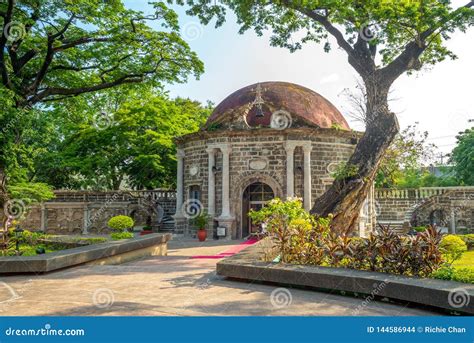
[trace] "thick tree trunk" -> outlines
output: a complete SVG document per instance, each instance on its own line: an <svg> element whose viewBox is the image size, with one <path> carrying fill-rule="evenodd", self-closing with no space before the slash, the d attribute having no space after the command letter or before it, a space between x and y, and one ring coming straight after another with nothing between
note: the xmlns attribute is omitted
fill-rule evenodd
<svg viewBox="0 0 474 343"><path fill-rule="evenodd" d="M366 130L364 134L358 143L353 154L346 165L358 172L341 179L336 179L332 185L320 198L316 200L311 212L316 215L326 217L333 214L332 229L342 235L347 235L354 231L357 227L360 211L367 197L368 191L374 180L379 163L385 152L392 142L399 131L398 121L395 114L388 110L387 97L389 87L371 84L366 81L367 95Z"/></svg>

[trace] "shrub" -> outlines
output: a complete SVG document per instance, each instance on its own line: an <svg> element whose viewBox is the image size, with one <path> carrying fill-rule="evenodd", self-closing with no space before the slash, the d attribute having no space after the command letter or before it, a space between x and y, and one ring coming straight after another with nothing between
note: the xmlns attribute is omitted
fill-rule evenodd
<svg viewBox="0 0 474 343"><path fill-rule="evenodd" d="M442 236L434 227L428 227L415 237L401 237L387 227L382 226L367 238L353 238L336 234L330 231L331 218L316 218L304 210L299 199L290 199L285 202L275 198L259 211L250 213L249 217L257 223L265 223L267 231L272 238L282 262L300 264L321 265L335 267L344 267L405 275L422 276L428 276L440 267L444 261L439 246Z"/></svg>
<svg viewBox="0 0 474 343"><path fill-rule="evenodd" d="M474 234L467 234L463 235L459 235L460 238L466 243L468 250L470 250L474 249Z"/></svg>
<svg viewBox="0 0 474 343"><path fill-rule="evenodd" d="M130 229L134 226L134 222L132 218L128 216L123 215L119 215L119 216L112 217L108 222L108 226L112 229L118 231L122 231Z"/></svg>
<svg viewBox="0 0 474 343"><path fill-rule="evenodd" d="M460 258L461 258L462 254L467 251L467 247L463 240L459 236L453 235L447 235L442 238L440 245L441 252L445 255L449 263L452 263Z"/></svg>
<svg viewBox="0 0 474 343"><path fill-rule="evenodd" d="M27 230L22 231L17 237L17 235L14 231L14 229L10 229L9 231L9 235L10 239L12 242L16 243L17 239L20 244L36 245L40 239L45 238L45 237L44 233L40 232L34 232Z"/></svg>
<svg viewBox="0 0 474 343"><path fill-rule="evenodd" d="M129 239L134 237L133 233L125 231L121 232L112 232L110 236L112 240L116 240Z"/></svg>
<svg viewBox="0 0 474 343"><path fill-rule="evenodd" d="M452 276L452 280L455 281L461 282L474 284L474 268L470 267L465 267L463 268L455 268Z"/></svg>
<svg viewBox="0 0 474 343"><path fill-rule="evenodd" d="M438 270L431 274L431 277L437 279L447 280L451 280L453 276L454 270L454 268L450 266L443 266L443 267L438 269Z"/></svg>
<svg viewBox="0 0 474 343"><path fill-rule="evenodd" d="M208 224L210 217L207 213L207 212L204 211L202 212L192 220L192 223L199 229L205 229Z"/></svg>
<svg viewBox="0 0 474 343"><path fill-rule="evenodd" d="M275 237L282 262L301 263L308 263L311 258L311 254L315 253L313 247L306 244L312 233L311 229L314 225L314 217L303 209L301 198L288 198L287 202L277 198L270 200L260 211L251 211L248 216L257 224L266 224L266 230L271 236Z"/></svg>

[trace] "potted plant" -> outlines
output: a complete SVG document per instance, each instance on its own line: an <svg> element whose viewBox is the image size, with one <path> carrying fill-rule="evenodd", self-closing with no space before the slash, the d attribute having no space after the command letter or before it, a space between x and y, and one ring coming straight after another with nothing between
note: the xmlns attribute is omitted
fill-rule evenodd
<svg viewBox="0 0 474 343"><path fill-rule="evenodd" d="M153 233L152 228L151 226L145 225L142 229L141 233L140 231L140 236L141 236Z"/></svg>
<svg viewBox="0 0 474 343"><path fill-rule="evenodd" d="M196 225L198 229L197 234L199 241L205 241L207 237L207 233L206 228L209 218L209 216L204 212L203 212L196 217L195 217L193 221L195 226Z"/></svg>

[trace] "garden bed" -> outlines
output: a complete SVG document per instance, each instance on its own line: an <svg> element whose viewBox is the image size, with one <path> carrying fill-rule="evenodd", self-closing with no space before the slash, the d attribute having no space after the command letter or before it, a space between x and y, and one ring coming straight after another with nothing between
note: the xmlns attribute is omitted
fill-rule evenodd
<svg viewBox="0 0 474 343"><path fill-rule="evenodd" d="M125 262L145 256L158 255L166 255L167 251L167 243L171 238L171 234L152 234L146 236L130 239L90 245L58 251L40 255L32 256L12 256L0 257L0 274L23 273L43 273L86 263L103 264L117 264Z"/></svg>
<svg viewBox="0 0 474 343"><path fill-rule="evenodd" d="M265 239L256 244L231 257L225 259L217 263L217 274L222 276L251 281L268 282L297 287L308 287L320 290L331 291L341 291L375 296L404 301L470 314L474 314L474 285L450 281L395 275L385 273L364 271L352 269L300 265L266 262L273 253L269 239Z"/></svg>

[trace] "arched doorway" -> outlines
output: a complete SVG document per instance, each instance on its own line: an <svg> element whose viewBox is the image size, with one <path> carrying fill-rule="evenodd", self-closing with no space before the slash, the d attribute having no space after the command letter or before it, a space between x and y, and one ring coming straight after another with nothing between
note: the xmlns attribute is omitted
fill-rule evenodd
<svg viewBox="0 0 474 343"><path fill-rule="evenodd" d="M430 213L429 218L430 225L435 225L439 227L443 227L446 226L446 217L444 211L441 209L435 209Z"/></svg>
<svg viewBox="0 0 474 343"><path fill-rule="evenodd" d="M246 237L252 233L258 232L258 227L254 225L248 215L249 211L252 209L256 211L260 209L269 201L275 197L274 192L270 186L262 182L256 182L251 184L247 187L243 193L242 204L242 237Z"/></svg>

